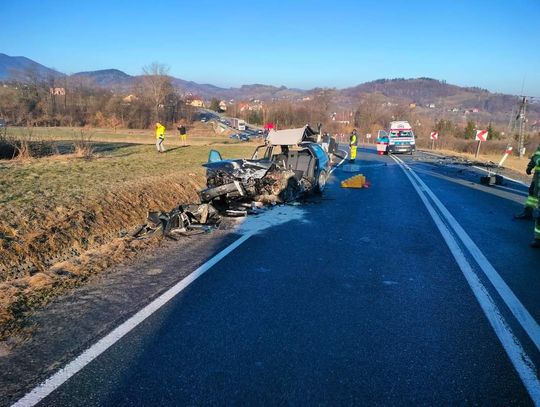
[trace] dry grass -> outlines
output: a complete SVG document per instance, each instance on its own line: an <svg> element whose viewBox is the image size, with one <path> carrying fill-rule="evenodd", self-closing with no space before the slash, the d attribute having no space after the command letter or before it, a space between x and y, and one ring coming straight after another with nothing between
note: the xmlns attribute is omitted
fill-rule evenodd
<svg viewBox="0 0 540 407"><path fill-rule="evenodd" d="M0 337L12 332L21 317L66 289L83 282L91 275L136 253L148 243L118 237L121 230L128 230L145 221L147 210L158 209L169 210L177 204L197 201L197 190L205 184L204 169L199 165L206 161L210 146L195 146L171 149L165 154L158 154L153 146L95 143L97 152L91 159L81 159L71 155L56 156L24 161L0 161ZM254 147L240 144L218 148L225 157L248 156Z"/></svg>
<svg viewBox="0 0 540 407"><path fill-rule="evenodd" d="M93 133L88 130L83 128L79 130L78 136L74 143L74 155L79 158L92 158L94 151L94 149L92 141Z"/></svg>
<svg viewBox="0 0 540 407"><path fill-rule="evenodd" d="M115 133L114 130L103 128L93 128L83 130L92 134L92 141L96 142L146 144L155 144L155 139L154 131L150 129L118 129ZM230 131L222 134L216 134L212 125L208 123L201 123L197 122L188 128L187 144L203 146L201 145L242 144L237 140L233 140L229 138ZM59 127L34 127L33 132L34 136L47 141L74 141L79 139L81 128ZM174 127L166 130L165 146L181 146L182 142L177 130ZM13 137L18 137L25 132L25 128L10 128L9 131Z"/></svg>

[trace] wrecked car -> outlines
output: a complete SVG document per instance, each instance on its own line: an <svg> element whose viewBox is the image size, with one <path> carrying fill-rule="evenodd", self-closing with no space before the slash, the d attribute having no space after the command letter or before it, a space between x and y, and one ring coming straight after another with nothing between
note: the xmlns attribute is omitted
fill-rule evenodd
<svg viewBox="0 0 540 407"><path fill-rule="evenodd" d="M321 193L325 188L330 169L330 160L327 154L317 142L318 134L307 125L302 128L272 131L268 134L265 144L257 147L251 159L244 159L224 160L218 151L210 150L208 162L202 165L207 168L207 188L199 192L200 198L203 203L210 202L217 208L221 210L229 209L236 204L249 202L278 203L292 201L309 192Z"/></svg>

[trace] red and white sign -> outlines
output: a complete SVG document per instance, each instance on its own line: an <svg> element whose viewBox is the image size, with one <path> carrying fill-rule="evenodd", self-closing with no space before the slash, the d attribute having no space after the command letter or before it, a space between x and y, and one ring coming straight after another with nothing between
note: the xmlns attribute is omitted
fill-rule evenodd
<svg viewBox="0 0 540 407"><path fill-rule="evenodd" d="M488 135L488 130L477 130L476 132L476 136L475 140L484 142L487 141Z"/></svg>
<svg viewBox="0 0 540 407"><path fill-rule="evenodd" d="M510 154L512 154L513 147L512 146L508 146L506 149L504 154L498 165L500 168L504 162Z"/></svg>
<svg viewBox="0 0 540 407"><path fill-rule="evenodd" d="M438 132L431 132L430 135L430 139L433 140L437 140L438 138Z"/></svg>
<svg viewBox="0 0 540 407"><path fill-rule="evenodd" d="M366 136L367 139L371 139L371 134L369 133L367 133Z"/></svg>

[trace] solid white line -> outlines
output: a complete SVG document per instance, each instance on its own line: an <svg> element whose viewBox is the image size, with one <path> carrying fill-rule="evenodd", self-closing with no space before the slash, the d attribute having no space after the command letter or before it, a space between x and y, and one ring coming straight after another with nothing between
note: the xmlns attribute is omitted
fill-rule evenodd
<svg viewBox="0 0 540 407"><path fill-rule="evenodd" d="M524 350L519 341L515 336L502 315L495 302L470 265L452 234L426 196L430 191L423 182L417 184L414 180L421 181L418 177L412 178L417 174L402 161L392 156L394 160L398 163L411 183L426 207L466 279L489 322L519 375L535 405L540 405L540 383L533 363Z"/></svg>
<svg viewBox="0 0 540 407"><path fill-rule="evenodd" d="M221 251L163 294L142 309L89 348L86 350L75 359L24 396L13 405L18 407L27 406L33 406L37 404L92 361L159 309L212 267L253 235L254 233L247 233Z"/></svg>
<svg viewBox="0 0 540 407"><path fill-rule="evenodd" d="M511 181L522 185L528 187L528 184L525 184L524 182L505 176L502 177L506 178L506 179ZM493 171L490 171L483 168L477 166L473 166L473 168L489 173L493 173Z"/></svg>
<svg viewBox="0 0 540 407"><path fill-rule="evenodd" d="M404 167L410 170L411 174L422 187L433 201L454 231L478 264L510 310L534 343L540 352L540 326L523 305L502 278L482 252L453 216L431 190L408 165L399 159Z"/></svg>

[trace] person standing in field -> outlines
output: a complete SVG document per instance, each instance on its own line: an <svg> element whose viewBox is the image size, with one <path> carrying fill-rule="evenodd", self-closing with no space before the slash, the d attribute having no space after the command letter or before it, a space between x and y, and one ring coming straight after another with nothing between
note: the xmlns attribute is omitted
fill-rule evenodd
<svg viewBox="0 0 540 407"><path fill-rule="evenodd" d="M181 142L182 140L182 145L184 146L186 145L187 137L187 133L186 128L184 125L180 125L177 129L179 131Z"/></svg>
<svg viewBox="0 0 540 407"><path fill-rule="evenodd" d="M161 123L157 122L155 127L156 143L156 147L158 152L161 153L165 152L165 149L163 143L164 143L165 135L165 128Z"/></svg>

